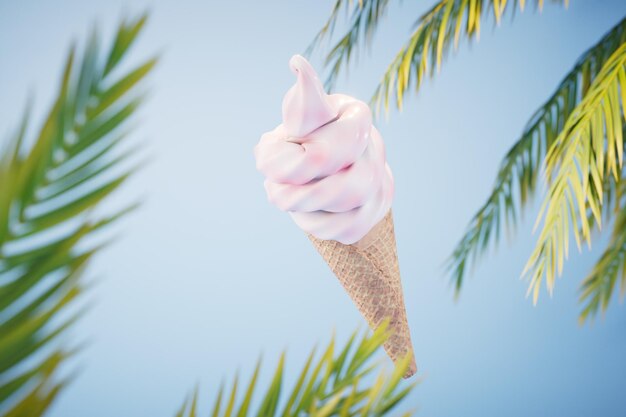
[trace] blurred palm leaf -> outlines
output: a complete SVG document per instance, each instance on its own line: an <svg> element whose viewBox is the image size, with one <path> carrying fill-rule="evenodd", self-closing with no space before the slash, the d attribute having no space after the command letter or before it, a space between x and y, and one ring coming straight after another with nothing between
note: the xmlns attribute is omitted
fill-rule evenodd
<svg viewBox="0 0 626 417"><path fill-rule="evenodd" d="M329 18L307 49L306 54L308 55L324 41L332 37L338 19L342 9L347 15L351 14L349 29L334 46L325 58L325 65L332 67L325 84L328 88L332 88L342 68L347 67L353 55L357 55L361 46L365 45L369 46L380 21L384 16L390 0L360 0L356 3L352 0L336 0Z"/></svg>
<svg viewBox="0 0 626 417"><path fill-rule="evenodd" d="M371 102L378 114L382 105L388 113L390 99L395 93L395 102L398 109L402 110L405 94L412 86L418 91L426 75L432 76L436 70L440 70L443 58L453 46L456 49L462 36L470 40L479 39L482 22L492 13L497 26L508 9L514 13L517 5L522 12L526 5L526 1L488 0L441 0L416 21L414 30L409 39L396 55L383 76L381 81L375 91ZM544 0L534 0L537 8L542 9ZM568 4L568 0L552 0L552 2Z"/></svg>
<svg viewBox="0 0 626 417"><path fill-rule="evenodd" d="M618 282L620 283L620 293L623 299L626 292L626 181L621 181L618 187L616 200L621 202L616 205L616 212L611 239L607 247L589 275L584 280L581 287L580 301L585 303L579 318L581 323L595 315L599 310L606 311Z"/></svg>
<svg viewBox="0 0 626 417"><path fill-rule="evenodd" d="M611 30L595 45L582 55L572 70L562 81L556 90L543 106L538 109L528 122L520 138L511 148L501 163L492 192L485 203L474 216L465 234L454 250L448 264L456 290L460 291L469 266L476 263L478 257L493 243L497 244L500 237L502 226L514 227L519 220L521 210L535 193L537 186L537 179L547 151L552 145L575 108L586 95L592 82L596 79L598 73L612 54L626 42L626 18ZM609 196L612 186L604 193Z"/></svg>
<svg viewBox="0 0 626 417"><path fill-rule="evenodd" d="M384 416L393 410L398 404L415 386L416 382L406 385L401 384L402 378L409 366L410 356L398 361L393 372L389 374L382 371L374 378L373 372L379 365L371 363L370 359L388 337L386 322L378 328L371 337L364 336L357 344L357 333L353 334L344 347L336 353L334 338L329 344L319 359L314 361L315 351L310 354L295 383L290 387L284 387L284 353L280 359L271 382L254 413L250 409L252 398L255 392L261 363L259 361L241 397L238 392L238 378L236 377L229 392L225 391L223 385L219 390L210 415L214 417L245 417L252 415L259 417L298 417L361 416L365 417ZM197 417L197 390L190 399L186 401L176 415L178 417ZM401 416L409 417L413 412L406 412ZM286 395L281 394L287 388Z"/></svg>
<svg viewBox="0 0 626 417"><path fill-rule="evenodd" d="M59 380L58 368L73 351L60 344L59 338L81 316L81 310L77 311L76 298L85 289L81 277L84 266L104 244L94 240L97 232L130 210L132 206L118 211L109 216L94 218L92 211L130 176L134 169L124 168L124 161L133 152L118 152L128 133L128 123L144 98L137 85L150 72L156 61L152 59L122 74L118 68L145 23L146 16L120 23L109 53L102 56L97 31L93 32L78 63L74 47L70 52L65 65L60 89L50 112L30 147L24 144L29 118L25 116L19 130L8 140L0 159L0 329L0 414L7 416L41 416L70 378Z"/></svg>
<svg viewBox="0 0 626 417"><path fill-rule="evenodd" d="M543 226L538 241L525 269L531 280L530 289L536 302L544 275L549 292L553 290L555 277L562 273L564 260L568 254L569 234L570 228L580 249L582 239L590 245L591 241L588 212L592 214L599 228L602 223L601 209L604 202L605 178L611 174L617 182L621 178L624 146L623 135L623 125L626 118L626 88L626 43L623 43L606 61L584 97L571 114L546 155L546 175L550 182L549 189L537 221L543 220Z"/></svg>
<svg viewBox="0 0 626 417"><path fill-rule="evenodd" d="M390 100L395 93L395 102L398 108L402 109L406 92L413 84L416 92L420 87L425 75L433 75L441 66L443 58L453 45L457 49L461 36L471 40L480 36L481 25L490 13L494 16L495 23L499 24L507 10L514 11L518 7L523 12L527 2L523 0L440 0L430 10L418 18L409 39L396 55L384 74L372 98L371 102L376 112L380 112L381 106L388 112ZM319 47L323 41L331 38L342 9L351 19L347 31L334 45L326 55L324 64L330 68L326 83L328 88L332 87L341 71L347 68L351 60L358 55L361 49L370 45L374 34L389 7L389 0L361 0L357 2L350 0L336 0L330 16L309 47L307 53ZM534 5L541 10L545 0L535 0ZM568 4L568 0L552 0L551 2Z"/></svg>

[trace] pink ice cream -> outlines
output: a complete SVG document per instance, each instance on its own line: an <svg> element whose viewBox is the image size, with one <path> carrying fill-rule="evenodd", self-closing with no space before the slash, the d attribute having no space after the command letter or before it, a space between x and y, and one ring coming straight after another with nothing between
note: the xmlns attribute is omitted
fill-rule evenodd
<svg viewBox="0 0 626 417"><path fill-rule="evenodd" d="M255 149L257 168L266 176L265 187L269 201L282 210L288 211L295 222L303 231L323 240L335 240L345 244L355 243L367 234L387 213L391 206L394 188L392 174L386 162L384 145L380 134L373 125L370 109L364 102L343 94L326 94L316 72L305 58L296 54L290 61L290 68L297 77L296 83L285 95L282 106L283 122L273 130L264 134Z"/></svg>

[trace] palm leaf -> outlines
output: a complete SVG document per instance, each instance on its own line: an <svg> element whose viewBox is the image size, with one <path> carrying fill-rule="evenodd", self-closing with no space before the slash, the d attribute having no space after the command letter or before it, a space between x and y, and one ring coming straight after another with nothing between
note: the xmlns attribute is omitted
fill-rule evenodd
<svg viewBox="0 0 626 417"><path fill-rule="evenodd" d="M595 315L600 309L603 313L607 308L618 282L620 286L620 291L622 299L626 293L626 203L625 199L626 193L626 181L621 180L617 188L618 192L617 201L621 201L614 221L613 230L610 242L591 272L584 280L581 286L580 302L585 304L580 314L579 319L581 324Z"/></svg>
<svg viewBox="0 0 626 417"><path fill-rule="evenodd" d="M305 54L309 55L313 50L320 46L323 41L332 37L341 9L345 10L346 15L351 14L348 30L332 48L325 58L325 65L332 67L325 84L327 88L332 89L342 68L347 67L351 59L358 55L359 49L363 46L369 46L372 40L379 23L384 16L388 7L389 0L360 0L356 2L349 0L336 0L328 19L307 49Z"/></svg>
<svg viewBox="0 0 626 417"><path fill-rule="evenodd" d="M475 263L479 255L483 253L490 243L497 244L501 234L502 225L513 228L519 220L521 208L527 204L537 188L537 179L545 154L563 128L567 119L586 94L590 86L609 57L622 45L626 42L626 19L623 19L602 38L599 42L582 55L570 73L563 79L554 93L532 116L524 129L521 137L508 152L500 166L493 189L485 203L473 217L464 236L457 245L450 258L448 264L457 293L461 288L469 266ZM611 187L604 194L609 195Z"/></svg>
<svg viewBox="0 0 626 417"><path fill-rule="evenodd" d="M524 273L530 278L529 293L533 292L533 301L537 300L541 283L544 278L549 292L553 290L556 276L561 274L568 251L569 233L571 229L579 249L583 240L591 245L591 230L588 226L588 213L591 212L598 227L602 224L601 210L605 200L603 192L606 177L611 175L617 180L621 174L624 148L622 129L626 116L622 110L626 110L626 43L623 43L605 63L582 100L575 108L546 155L546 176L549 180L549 189L536 223L543 222L537 244L526 265Z"/></svg>
<svg viewBox="0 0 626 417"><path fill-rule="evenodd" d="M316 362L314 362L315 351L311 353L293 386L289 388L283 387L285 354L281 356L271 381L256 410L252 412L249 407L254 393L260 366L260 360L254 371L243 398L237 407L236 402L238 391L238 381L236 377L230 392L228 405L222 412L223 387L219 390L212 413L212 417L230 417L237 408L237 417L245 417L252 415L259 417L271 417L275 416L290 417L310 416L315 417L342 416L383 416L395 408L402 399L412 390L416 383L405 385L401 384L402 377L408 368L410 356L399 361L391 374L381 371L371 383L363 384L378 365L370 365L370 359L388 337L387 325L385 322L369 337L364 335L355 346L356 332L336 355L334 338ZM197 398L195 394L191 399L186 400L176 416L185 417L195 417ZM281 395L283 388L287 388L287 398ZM277 406L284 401L282 409Z"/></svg>
<svg viewBox="0 0 626 417"><path fill-rule="evenodd" d="M520 10L524 10L526 2L522 0L509 1L505 0L440 0L429 11L417 19L414 30L405 44L388 67L377 88L371 102L378 114L382 105L388 113L390 99L395 94L397 108L402 109L405 94L412 84L419 89L425 75L430 74L441 67L442 60L453 43L456 50L462 35L470 40L479 38L481 25L490 13L494 16L495 23L499 24L506 11L513 10L519 5ZM330 68L326 82L327 88L332 88L340 72L348 67L352 59L359 55L360 50L369 46L376 31L389 6L389 0L361 0L357 2L350 0L336 0L329 17L307 49L307 54L319 47L323 41L331 38L342 9L350 16L348 28L326 55L325 65ZM540 10L543 6L544 0L535 0L535 4ZM568 0L551 0L567 5Z"/></svg>
<svg viewBox="0 0 626 417"><path fill-rule="evenodd" d="M60 337L81 316L82 310L69 309L84 290L82 277L85 266L103 244L97 241L97 232L130 210L133 206L96 219L91 212L109 195L122 185L135 168L125 169L119 151L125 135L122 131L143 99L137 86L157 61L152 59L126 74L116 74L118 67L144 25L147 16L120 23L108 55L103 59L97 32L93 32L79 60L73 47L66 61L58 94L50 111L32 146L25 148L24 143L29 117L25 116L17 132L8 140L0 157L0 289L0 413L6 416L41 416L69 380L58 380L57 369L73 352L62 345Z"/></svg>
<svg viewBox="0 0 626 417"><path fill-rule="evenodd" d="M396 107L401 111L405 95L411 87L418 91L426 75L432 75L441 68L443 59L452 48L456 49L462 36L470 40L479 38L482 23L491 12L497 25L507 10L515 11L517 4L522 12L525 6L525 1L490 0L441 0L415 22L414 29L409 39L396 55L388 67L374 93L370 103L378 114L382 106L387 114L389 110L389 103L394 94ZM540 10L543 5L543 0L536 0L535 4ZM568 0L551 0L567 5Z"/></svg>

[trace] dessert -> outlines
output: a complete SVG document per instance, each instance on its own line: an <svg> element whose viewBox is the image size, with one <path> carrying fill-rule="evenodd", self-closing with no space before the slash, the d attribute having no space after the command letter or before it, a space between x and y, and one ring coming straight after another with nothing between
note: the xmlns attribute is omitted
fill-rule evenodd
<svg viewBox="0 0 626 417"><path fill-rule="evenodd" d="M282 106L283 122L273 130L264 134L255 149L257 167L266 177L264 185L270 202L289 214L297 225L307 234L312 243L328 264L371 327L375 329L385 320L389 320L390 337L383 347L394 361L409 354L412 358L405 378L416 372L400 277L391 207L394 190L393 176L385 158L385 150L381 135L373 125L370 108L361 101L343 94L326 94L315 71L305 58L296 54L290 61L290 67L297 77L296 83L285 95Z"/></svg>

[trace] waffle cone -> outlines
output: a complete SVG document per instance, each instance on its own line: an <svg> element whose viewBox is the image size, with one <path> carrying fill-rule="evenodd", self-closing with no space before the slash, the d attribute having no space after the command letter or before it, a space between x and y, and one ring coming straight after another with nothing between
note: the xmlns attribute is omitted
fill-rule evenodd
<svg viewBox="0 0 626 417"><path fill-rule="evenodd" d="M390 337L384 345L384 348L391 359L395 362L409 353L412 357L409 367L404 377L408 378L416 372L416 367L406 313L400 276L392 214L390 210L387 214L369 233L356 243L348 245L332 240L322 240L310 235L308 237L327 263L370 326L374 331L384 320L389 319Z"/></svg>

